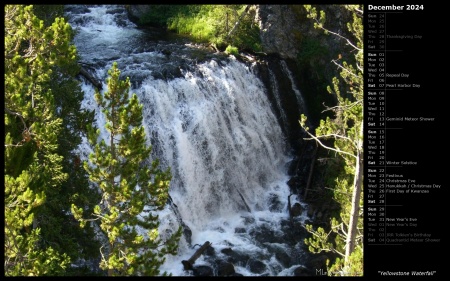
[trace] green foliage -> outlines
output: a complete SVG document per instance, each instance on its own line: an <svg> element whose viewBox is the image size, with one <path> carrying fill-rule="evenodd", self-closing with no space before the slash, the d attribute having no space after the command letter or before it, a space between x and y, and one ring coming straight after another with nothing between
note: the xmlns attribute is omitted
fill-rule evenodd
<svg viewBox="0 0 450 281"><path fill-rule="evenodd" d="M247 5L241 5L238 13L239 15L238 21L239 23L230 35L225 37L225 43L230 44L239 48L239 49L254 52L261 52L262 50L259 25L254 22L254 18L253 9L244 10L248 8Z"/></svg>
<svg viewBox="0 0 450 281"><path fill-rule="evenodd" d="M76 60L76 49L70 43L73 37L72 30L62 17L63 13L63 5L41 5L27 6L18 5L5 7L5 82L5 183L5 238L5 275L79 275L81 267L69 267L70 262L96 258L99 254L91 249L99 248L93 228L81 229L68 211L74 202L89 210L92 200L99 196L94 190L89 189L87 174L79 164L79 157L73 152L81 142L81 134L86 123L92 123L93 112L86 112L80 108L83 95L79 82L74 78L79 70Z"/></svg>
<svg viewBox="0 0 450 281"><path fill-rule="evenodd" d="M321 44L319 40L312 38L306 38L301 41L301 43L300 50L298 54L298 61L303 63L306 62L313 62L320 59L322 57L326 55L328 51L323 44Z"/></svg>
<svg viewBox="0 0 450 281"><path fill-rule="evenodd" d="M54 65L47 86L52 92L57 110L55 115L62 120L62 124L58 139L58 154L64 158L62 165L63 170L68 176L67 180L61 183L58 189L48 190L46 203L36 209L36 218L41 229L41 246L47 246L52 245L54 249L61 253L69 255L72 261L95 259L99 254L95 249L100 246L96 240L93 225L81 230L79 225L73 218L72 214L68 211L72 203L83 206L86 210L90 210L99 195L95 190L89 188L88 177L80 162L79 156L75 152L81 141L82 134L86 131L85 126L93 122L93 113L81 109L81 103L84 97L79 81L74 78L79 72L79 67L75 59L60 65ZM45 19L45 26L51 25L51 19L64 13L62 5L35 5L33 10ZM72 274L79 275L80 265L66 269L66 274Z"/></svg>
<svg viewBox="0 0 450 281"><path fill-rule="evenodd" d="M334 248L333 244L329 241L329 237L330 233L329 232L327 233L324 228L320 227L316 230L314 232L312 225L306 225L306 230L309 232L313 234L313 236L308 238L305 238L305 244L309 246L308 247L309 251L313 253L319 253L323 251L328 252L333 252Z"/></svg>
<svg viewBox="0 0 450 281"><path fill-rule="evenodd" d="M94 220L98 220L101 229L107 238L108 243L100 248L102 258L100 264L101 269L108 270L108 275L160 275L159 268L165 260L165 254L176 254L178 242L181 236L181 227L165 241L158 232L159 223L158 216L151 212L163 209L168 198L168 190L171 177L170 169L163 171L158 168L160 162L156 159L147 164L151 151L151 146L146 146L146 136L142 122L142 106L139 102L136 94L129 95L130 82L128 78L120 80L120 72L115 62L109 71L108 89L105 93L96 92L95 97L107 121L105 127L109 134L109 139L99 141L99 130L89 127L88 137L90 142L94 147L94 151L89 157L89 161L84 163L84 167L88 173L90 181L100 189L102 195L100 201L94 208L93 212ZM84 219L84 210L73 204L72 211L83 227L91 219Z"/></svg>
<svg viewBox="0 0 450 281"><path fill-rule="evenodd" d="M330 276L362 276L364 267L363 262L363 252L362 245L358 245L352 253L349 258L348 265L345 264L345 260L341 258L337 258L335 262L329 266L327 273L328 272Z"/></svg>
<svg viewBox="0 0 450 281"><path fill-rule="evenodd" d="M310 17L315 21L315 26L325 31L340 37L348 42L355 50L355 64L353 65L341 60L341 56L332 62L341 70L340 79L334 77L332 83L327 89L330 94L336 95L338 106L326 109L333 113L333 118L328 117L320 122L319 126L315 130L315 135L309 133L312 138L328 150L336 151L343 166L335 180L334 191L334 198L340 205L340 216L332 219L330 232L326 233L321 227L315 230L311 226L307 226L307 230L314 236L304 240L312 252L331 251L340 255L345 259L338 258L328 269L330 275L363 275L363 258L362 241L363 219L360 209L363 204L362 187L361 179L362 175L363 109L363 41L362 8L358 5L345 5L347 9L353 12L353 21L347 26L357 40L356 45L338 34L325 28L325 13L317 10L310 5L305 5ZM300 124L308 133L309 129L306 125L306 116L301 115ZM333 140L332 147L322 144L321 139ZM352 197L356 197L357 205L352 204ZM331 231L336 235L330 236ZM344 85L339 84L343 81Z"/></svg>
<svg viewBox="0 0 450 281"><path fill-rule="evenodd" d="M60 18L64 17L64 5L33 5L33 11L36 16L40 19L44 21L44 25L46 26L50 26L53 22L55 18Z"/></svg>
<svg viewBox="0 0 450 281"><path fill-rule="evenodd" d="M57 117L54 96L49 84L54 68L68 63L76 57L75 47L71 43L71 26L62 18L56 17L52 23L47 24L34 15L33 6L15 5L5 5L5 12L5 162L5 275L55 275L62 274L70 262L70 258L66 254L56 251L50 245L43 245L38 210L48 200L48 194L57 190L67 177L62 168L63 158L58 152L58 138L62 128L62 119Z"/></svg>
<svg viewBox="0 0 450 281"><path fill-rule="evenodd" d="M217 44L223 44L223 36L219 36L218 21L222 20L224 12L216 5L184 5L184 7L180 7L178 14L168 19L168 29L181 34L187 34L191 36L195 39L201 42L211 42Z"/></svg>
<svg viewBox="0 0 450 281"><path fill-rule="evenodd" d="M238 48L230 45L228 45L225 51L227 54L231 54L236 56L240 54L239 53Z"/></svg>
<svg viewBox="0 0 450 281"><path fill-rule="evenodd" d="M141 24L152 24L165 26L170 30L182 34L191 36L195 41L214 44L219 48L223 50L228 45L232 45L244 50L244 49L259 52L261 48L258 25L254 23L254 16L248 12L247 5L154 5L145 16L142 17Z"/></svg>
<svg viewBox="0 0 450 281"><path fill-rule="evenodd" d="M152 5L148 12L140 18L140 24L145 25L155 26L162 27L166 27L168 24L171 18L177 17L177 15L187 15L197 13L200 8L200 5Z"/></svg>

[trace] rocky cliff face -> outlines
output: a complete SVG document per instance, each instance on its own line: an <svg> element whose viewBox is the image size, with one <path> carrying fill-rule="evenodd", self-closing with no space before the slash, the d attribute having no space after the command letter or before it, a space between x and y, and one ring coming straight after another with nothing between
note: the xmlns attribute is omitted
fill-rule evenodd
<svg viewBox="0 0 450 281"><path fill-rule="evenodd" d="M151 10L152 6L153 5L127 5L126 7L129 19L133 22L139 25L139 22L141 18L142 18Z"/></svg>
<svg viewBox="0 0 450 281"><path fill-rule="evenodd" d="M256 12L255 22L257 22L260 28L260 37L262 42L263 52L270 54L277 54L283 58L296 58L298 54L299 48L298 42L301 38L302 24L299 20L301 18L298 13L294 12L294 7L290 5L257 5Z"/></svg>
<svg viewBox="0 0 450 281"><path fill-rule="evenodd" d="M315 40L317 45L329 50L335 50L345 48L345 43L340 39L333 36L324 35L322 31L315 29L312 20L307 18L306 11L302 5L257 5L255 21L258 23L261 31L261 39L264 52L278 54L283 58L296 59L299 54L303 51L302 48L306 45L305 40ZM333 31L344 35L348 35L346 24L352 17L341 5L315 5L320 10L324 10L327 15L326 27Z"/></svg>

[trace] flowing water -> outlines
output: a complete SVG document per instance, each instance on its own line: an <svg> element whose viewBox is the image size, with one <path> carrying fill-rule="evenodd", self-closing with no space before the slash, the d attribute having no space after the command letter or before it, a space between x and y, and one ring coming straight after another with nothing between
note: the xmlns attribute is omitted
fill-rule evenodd
<svg viewBox="0 0 450 281"><path fill-rule="evenodd" d="M161 269L176 276L192 275L192 271L183 270L181 260L186 260L206 241L211 242L214 253L204 254L194 264L210 266L217 275L217 260L232 261L236 272L246 276L257 275L292 275L293 269L303 264L301 243L289 238L289 219L287 198L291 192L286 183L289 179L287 171L291 150L279 124L286 121L286 113L282 112L278 121L267 96L267 91L256 73L254 64L240 62L234 58L212 53L188 42L183 38L148 29L139 29L127 19L125 11L119 6L93 6L75 5L65 8L70 23L77 33L74 41L83 64L106 88L105 79L113 62L117 62L124 77L130 77L132 85L131 93L136 93L144 107L144 123L149 143L153 146L152 157L159 159L162 168L170 167L173 175L170 187L171 202L159 214L161 222L160 234L172 233L182 223L192 232L181 239L177 256L169 256ZM96 124L105 139L104 119L94 100L94 87L83 79L82 86L85 93L83 108L96 110ZM91 150L86 140L79 148L79 152L85 160ZM301 102L301 93L294 87L296 98ZM276 96L276 106L280 107L280 97ZM291 196L291 202L300 201L296 196Z"/></svg>

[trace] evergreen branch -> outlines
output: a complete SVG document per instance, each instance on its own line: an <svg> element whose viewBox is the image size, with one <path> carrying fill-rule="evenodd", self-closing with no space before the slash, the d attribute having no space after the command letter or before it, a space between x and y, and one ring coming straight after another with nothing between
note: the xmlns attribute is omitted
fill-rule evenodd
<svg viewBox="0 0 450 281"><path fill-rule="evenodd" d="M348 73L356 78L359 78L359 76L355 74L340 64L336 62L337 61L333 59L332 62L339 68Z"/></svg>
<svg viewBox="0 0 450 281"><path fill-rule="evenodd" d="M12 245L8 248L12 253L13 251L14 255L7 255L8 257L7 262L5 259L5 269L13 267L17 264L23 264L26 259L28 258L28 254L24 254L19 250L20 248L18 244L17 245L17 240L15 236L13 235L9 235L8 244L12 241L13 245ZM14 232L11 227L10 225L5 222L5 227L8 228L10 233ZM11 261L12 258L14 258L14 261ZM33 260L29 259L30 261L34 261L35 259ZM5 237L6 239L6 234Z"/></svg>
<svg viewBox="0 0 450 281"><path fill-rule="evenodd" d="M327 241L330 234L331 234L332 230L331 230L327 233L325 237L324 237L321 236L316 233L316 231L310 230L302 224L301 226L308 232L318 239L321 244L323 244L323 237L324 238L325 241ZM342 256L346 256L344 254L337 250L332 246L330 248L326 249L327 248L322 248L318 250L318 252L325 251L330 251L334 253L338 254Z"/></svg>
<svg viewBox="0 0 450 281"><path fill-rule="evenodd" d="M98 214L94 214L94 216L97 216L97 218L89 219L83 219L84 221L89 222L98 220L104 218L104 217Z"/></svg>
<svg viewBox="0 0 450 281"><path fill-rule="evenodd" d="M102 245L99 250L100 250L101 258L104 262L105 260L106 265L107 263L107 261L103 253L102 248L105 246L103 245Z"/></svg>
<svg viewBox="0 0 450 281"><path fill-rule="evenodd" d="M357 11L355 12L359 12L356 15L361 18L362 16L363 18L364 11L360 9L358 9L356 5L345 5L347 9Z"/></svg>
<svg viewBox="0 0 450 281"><path fill-rule="evenodd" d="M14 115L18 117L19 117L22 122L24 126L24 129L27 129L27 126L24 120L22 115L9 109L5 106L4 108L6 112L12 115Z"/></svg>
<svg viewBox="0 0 450 281"><path fill-rule="evenodd" d="M323 103L324 106L328 108L324 110L323 109L322 113L332 110L335 111L339 110L340 111L344 111L353 107L364 101L362 100L357 100L357 101L347 105L341 105L330 107L327 106Z"/></svg>
<svg viewBox="0 0 450 281"><path fill-rule="evenodd" d="M350 196L353 194L351 193L345 192L339 191L339 190L327 187L323 187L326 189L333 190L331 191L336 192Z"/></svg>

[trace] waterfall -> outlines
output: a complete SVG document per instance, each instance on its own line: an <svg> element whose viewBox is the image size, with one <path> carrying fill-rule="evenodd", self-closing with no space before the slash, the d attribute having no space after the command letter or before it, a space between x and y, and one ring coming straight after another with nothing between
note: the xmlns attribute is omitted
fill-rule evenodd
<svg viewBox="0 0 450 281"><path fill-rule="evenodd" d="M299 114L304 113L307 115L307 111L305 107L305 102L303 99L303 97L294 80L292 72L290 70L287 65L285 60L281 60L281 64L283 72L286 74L290 81L292 86L292 89L295 94L295 96L297 100L297 104L299 108Z"/></svg>
<svg viewBox="0 0 450 281"><path fill-rule="evenodd" d="M280 96L279 89L278 91L279 87L277 80L277 78L274 72L270 69L268 70L269 74L271 89L274 94L273 94L276 104L277 109L280 111L280 116L282 120L282 124L288 124L288 119L285 112L283 108L282 102Z"/></svg>
<svg viewBox="0 0 450 281"><path fill-rule="evenodd" d="M158 140L154 145L158 158L164 159L164 164L173 167L174 179L171 186L172 195L182 214L189 215L186 219L201 229L206 228L210 220L238 213L246 209L238 192L242 194L251 210L258 211L265 208L263 195L270 187L271 183L282 179L284 164L287 160L285 153L286 146L280 129L273 114L260 82L243 64L233 61L222 66L213 60L197 66L200 75L189 72L185 73L185 78L179 78L169 81L155 80L150 78L144 82L138 93L144 105L144 118L148 135L157 136Z"/></svg>
<svg viewBox="0 0 450 281"><path fill-rule="evenodd" d="M153 146L156 155L164 164L172 168L173 176L170 189L170 193L185 222L193 232L192 236L193 244L201 244L205 241L210 241L216 246L232 243L235 247L240 246L245 247L248 242L235 236L235 228L245 228L245 217L279 219L287 215L285 205L281 206L276 214L268 214L270 197L275 195L282 201L287 198L289 190L285 183L287 179L284 165L289 159L286 154L286 143L265 95L261 83L247 67L233 60L222 66L213 60L197 66L198 73L186 72L185 77L167 81L147 79L138 93L145 108L144 119L149 136L157 136L157 141Z"/></svg>
<svg viewBox="0 0 450 281"><path fill-rule="evenodd" d="M287 200L289 194L287 164L291 159L289 145L271 108L266 89L255 73L252 65L241 63L233 57L224 58L210 53L202 62L189 57L191 52L198 51L192 45L156 39L157 35L137 29L126 17L120 6L86 6L69 5L66 12L73 27L78 32L74 40L82 61L96 68L94 74L105 85L108 70L115 60L124 77L130 77L132 84L131 93L136 93L143 105L144 123L149 145L152 145L152 158L158 158L162 169L171 167L172 177L169 192L173 202L158 214L161 220L160 234L173 232L180 224L180 220L192 230L192 245L210 241L216 252L216 259L227 259L221 250L231 248L236 252L245 253L267 264L265 271L257 274L249 268L248 264L234 263L236 272L245 275L275 274L293 274L275 258L275 248L288 252L292 249L283 242L283 222L288 221ZM180 242L178 256L169 256L161 269L173 275L189 275L180 262L189 258L195 251L184 237ZM104 119L94 100L94 88L87 82L83 82L82 87L85 93L83 108L96 110L96 126L101 129L101 134L105 139ZM91 149L85 139L79 149L80 155L86 160ZM169 79L159 79L161 72L168 70L178 74ZM270 233L274 237L282 237L276 241L265 241L260 233ZM202 255L195 264L208 264L208 260ZM161 49L171 49L170 59L162 53Z"/></svg>

